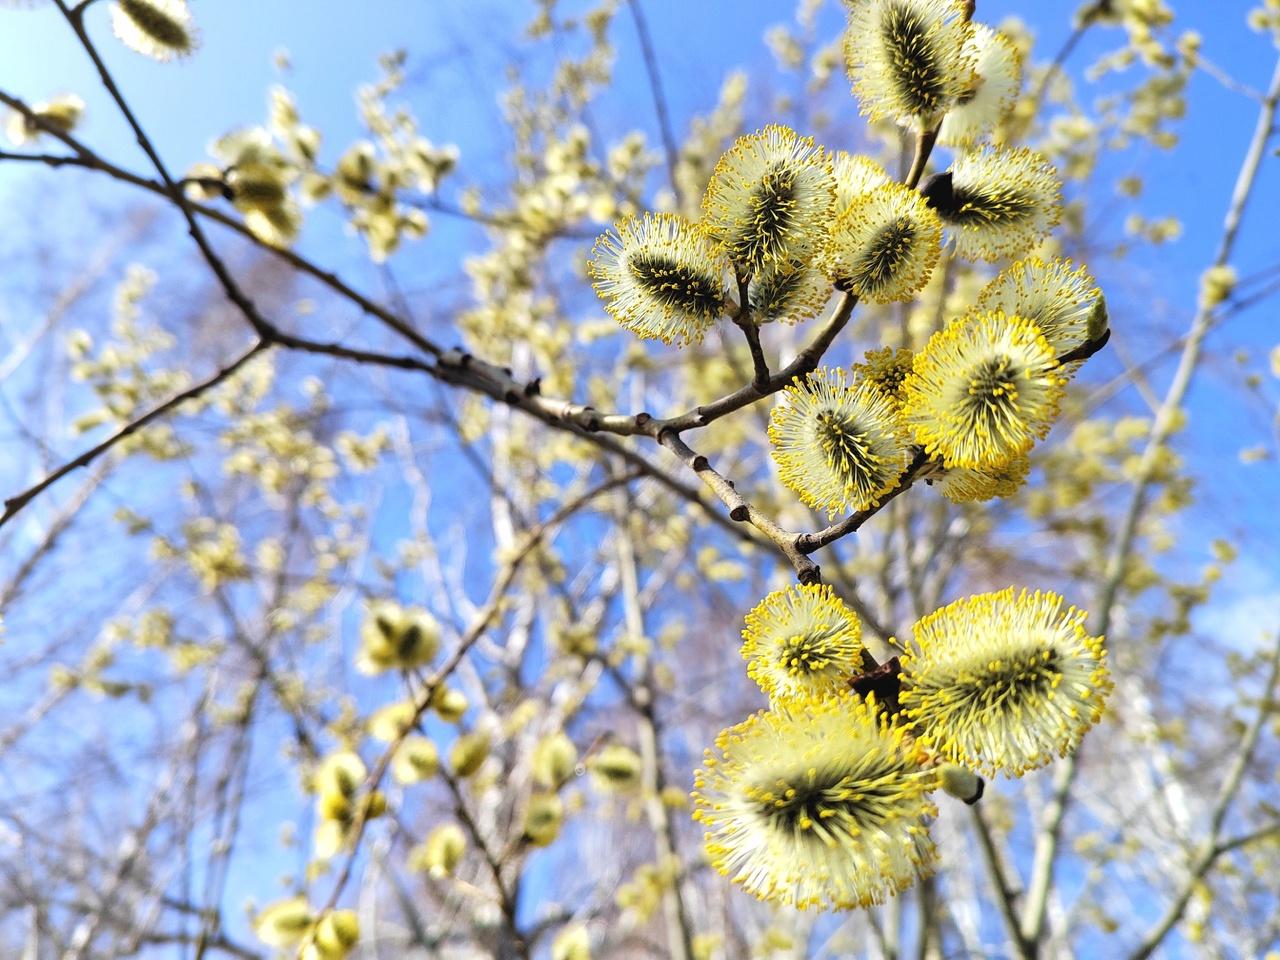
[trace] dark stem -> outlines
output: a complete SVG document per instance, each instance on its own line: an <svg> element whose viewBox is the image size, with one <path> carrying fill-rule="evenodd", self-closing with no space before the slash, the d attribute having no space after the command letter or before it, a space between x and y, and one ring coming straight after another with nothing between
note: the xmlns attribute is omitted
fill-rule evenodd
<svg viewBox="0 0 1280 960"><path fill-rule="evenodd" d="M58 468L32 487L4 501L4 510L0 517L0 526L4 525L33 499L68 474L88 465L123 440L174 409L185 401L195 398L230 377L254 356L266 349L270 344L263 340L257 340L249 350L208 378L171 397L141 416L126 424L105 440Z"/></svg>
<svg viewBox="0 0 1280 960"><path fill-rule="evenodd" d="M1099 336L1076 347L1056 359L1055 366L1062 366L1072 362L1086 360L1102 350L1109 341L1111 334L1110 327Z"/></svg>
<svg viewBox="0 0 1280 960"><path fill-rule="evenodd" d="M681 209L683 205L682 194L677 175L677 165L678 151L662 87L656 56L641 5L640 0L628 0L648 78L663 146L669 181L676 200L676 208Z"/></svg>
<svg viewBox="0 0 1280 960"><path fill-rule="evenodd" d="M795 539L796 549L806 555L843 537L858 530L864 523L879 512L892 500L910 488L915 481L930 463L930 459L923 449L918 448L911 462L900 478L896 486L882 497L879 503L871 507L858 511L818 532L797 535Z"/></svg>
<svg viewBox="0 0 1280 960"><path fill-rule="evenodd" d="M903 184L913 189L919 184L938 136L938 127L933 129L921 132L917 136L915 152L911 167Z"/></svg>

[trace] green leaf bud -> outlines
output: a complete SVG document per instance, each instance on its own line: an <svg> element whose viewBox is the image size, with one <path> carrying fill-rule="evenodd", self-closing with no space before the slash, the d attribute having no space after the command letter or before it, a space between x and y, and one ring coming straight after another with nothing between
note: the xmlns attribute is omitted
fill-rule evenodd
<svg viewBox="0 0 1280 960"><path fill-rule="evenodd" d="M523 829L523 837L530 843L536 846L547 846L556 839L560 832L564 817L564 804L557 793L540 793L531 796L526 810Z"/></svg>
<svg viewBox="0 0 1280 960"><path fill-rule="evenodd" d="M596 785L599 789L610 792L624 792L638 787L642 766L640 757L632 750L620 744L608 744L589 759L587 765L591 772Z"/></svg>
<svg viewBox="0 0 1280 960"><path fill-rule="evenodd" d="M271 903L255 917L254 926L257 936L265 945L276 947L285 947L299 944L314 922L314 917L306 898L300 896Z"/></svg>
<svg viewBox="0 0 1280 960"><path fill-rule="evenodd" d="M449 755L449 765L454 777L465 778L475 773L488 757L490 744L489 734L473 732L459 736L451 747Z"/></svg>
<svg viewBox="0 0 1280 960"><path fill-rule="evenodd" d="M539 742L535 748L532 761L532 771L534 779L540 786L552 790L557 789L575 774L578 760L578 751L572 740L562 731L557 731Z"/></svg>

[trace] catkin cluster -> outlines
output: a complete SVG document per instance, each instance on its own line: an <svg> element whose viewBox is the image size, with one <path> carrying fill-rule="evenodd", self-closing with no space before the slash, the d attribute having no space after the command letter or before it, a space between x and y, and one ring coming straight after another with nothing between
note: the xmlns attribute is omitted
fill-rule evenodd
<svg viewBox="0 0 1280 960"><path fill-rule="evenodd" d="M1059 220L1062 184L1044 156L1000 143L999 128L1019 93L1022 69L1013 43L985 25L972 22L963 0L850 0L844 51L855 95L871 120L890 119L915 134L918 153L906 182L898 184L870 158L830 149L776 124L740 139L719 159L695 222L665 213L626 218L598 241L590 267L596 289L617 321L640 336L682 345L699 343L721 318L750 330L771 322L799 323L817 316L835 294L879 304L914 299L946 257L1003 265L962 315L949 317L923 345L873 350L848 369L821 368L784 386L770 420L769 437L780 480L808 506L830 515L873 510L921 476L955 504L1009 496L1026 481L1031 447L1048 433L1070 378L1107 339L1106 303L1083 266L1035 252ZM697 811L714 865L757 896L802 907L847 908L880 902L931 869L931 792L943 788L973 800L981 791L976 771L1018 776L1070 751L1099 717L1110 686L1101 639L1086 634L1084 616L1055 594L1009 590L960 600L918 621L901 659L869 672L858 619L828 587L816 583L771 593L747 618L743 657L772 706L721 734L696 777ZM952 151L951 163L921 183L934 144Z"/></svg>

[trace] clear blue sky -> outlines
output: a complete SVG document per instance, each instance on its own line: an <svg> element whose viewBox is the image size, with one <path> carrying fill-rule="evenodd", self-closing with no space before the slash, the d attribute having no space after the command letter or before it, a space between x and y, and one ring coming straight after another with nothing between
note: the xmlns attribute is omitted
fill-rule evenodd
<svg viewBox="0 0 1280 960"><path fill-rule="evenodd" d="M198 56L178 65L156 65L110 41L105 2L97 4L89 20L119 81L173 170L203 158L207 141L229 129L265 119L265 90L282 79L297 93L303 118L326 131L326 162L359 133L352 91L376 75L376 56L401 45L410 51L411 98L428 137L462 146L465 179L495 179L503 159L497 93L505 86L504 65L519 52L519 35L533 5L521 0L198 0L192 6L205 42ZM1175 212L1186 224L1181 240L1100 273L1117 286L1113 325L1137 359L1145 358L1162 343L1154 333L1185 330L1194 306L1197 276L1212 256L1236 170L1252 128L1256 105L1201 73L1192 82L1183 146L1171 152L1139 151L1124 159L1125 172L1142 173L1149 186L1137 209L1153 218ZM1210 368L1192 396L1190 439L1203 478L1197 495L1218 506L1215 529L1194 530L1185 563L1192 569L1208 558L1193 552L1212 536L1242 539L1244 572L1224 591L1223 598L1280 592L1280 526L1275 517L1276 461L1245 468L1237 460L1238 448L1272 440L1267 413L1239 398L1240 367L1221 363ZM765 28L790 17L790 4L771 0L648 1L646 7L677 132L713 104L722 79L734 65L761 66L767 58L761 39ZM90 105L83 136L107 156L142 171L144 160L97 85L96 76L52 8L32 10L0 9L0 88L35 101L65 90L78 92ZM1176 5L1186 25L1201 30L1206 56L1255 89L1267 84L1275 54L1270 42L1243 27L1249 0L1193 0ZM1280 236L1269 225L1280 205L1280 175L1267 170L1237 260L1241 276L1280 263ZM995 23L1013 13L1028 19L1042 38L1041 59L1057 50L1068 33L1072 4L979 0L978 18ZM622 54L615 117L656 130L626 11L616 27ZM1213 349L1246 347L1254 369L1266 372L1265 355L1280 338L1274 305L1242 317L1210 339ZM313 253L352 271L363 256L358 240L330 240ZM8 202L37 171L0 163L0 203ZM1118 41L1106 33L1085 43L1069 66L1074 77L1090 55ZM1223 602L1213 615L1227 630L1247 627L1250 616ZM415 265L432 263L432 245L454 236L443 231L409 254ZM272 62L277 49L287 49L294 69L283 78ZM454 271L457 256L435 258L441 271ZM1157 390L1163 390L1168 364L1152 374ZM105 187L101 196L125 201L128 195ZM1109 227L1119 237L1121 215Z"/></svg>
<svg viewBox="0 0 1280 960"><path fill-rule="evenodd" d="M373 0L356 6L345 0L195 0L192 7L204 39L197 56L177 65L156 65L110 41L105 2L96 4L89 21L117 77L172 168L180 170L202 157L209 139L231 128L265 119L265 90L281 80L297 93L304 119L325 130L327 162L360 133L352 91L376 75L376 56L399 46L410 50L411 99L428 137L462 147L465 181L491 181L500 175L504 152L497 95L505 85L504 64L522 54L519 35L534 5L523 0ZM1114 173L1140 173L1148 186L1136 209L1152 218L1175 212L1186 225L1182 239L1119 264L1096 265L1114 307L1114 326L1136 359L1151 355L1165 335L1185 330L1194 306L1197 277L1212 255L1236 171L1254 122L1255 103L1199 72L1192 81L1182 144L1174 151L1136 150L1125 156ZM1199 539L1225 535L1244 540L1247 560L1263 571L1280 568L1280 537L1271 516L1277 480L1275 461L1243 468L1236 459L1240 447L1274 442L1265 403L1246 404L1235 388L1246 371L1266 372L1266 354L1278 339L1273 309L1264 305L1211 336L1211 346L1225 354L1239 346L1249 350L1249 365L1214 364L1192 392L1189 438L1198 454L1215 458L1214 476L1201 485L1197 495L1218 504L1219 529L1195 531ZM692 114L708 110L727 71L743 63L765 76L767 57L761 38L767 26L790 19L792 5L774 0L710 0L701 4L649 0L646 8L675 125L682 132ZM53 7L48 5L34 10L0 10L0 87L34 100L68 89L83 95L90 105L84 135L104 153L126 165L145 170L142 158ZM1186 0L1176 4L1180 26L1201 31L1204 56L1253 89L1266 86L1275 52L1270 42L1243 25L1252 0ZM614 30L620 49L619 88L600 115L602 129L640 123L657 131L625 7ZM1268 228L1269 211L1280 209L1280 177L1267 170L1235 263L1242 277L1280 262L1280 236ZM1039 58L1056 51L1068 34L1074 3L1052 2L1031 6L1011 0L979 0L978 18L994 23L1012 14L1028 20L1040 38ZM437 256L466 237L438 218L436 235L402 255L404 272L431 283L457 285L457 256ZM358 240L329 240L319 249L309 237L307 250L346 270L359 270L363 251ZM1099 31L1085 42L1069 62L1069 72L1081 84L1080 69L1093 55L1118 43L1115 31ZM0 199L37 171L0 164ZM293 67L284 77L272 62L277 50L288 50ZM1104 221L1114 238L1120 239L1123 211ZM1168 363L1152 377L1160 391L1170 371ZM840 15L834 2L825 13L832 23ZM103 197L126 197L104 188Z"/></svg>

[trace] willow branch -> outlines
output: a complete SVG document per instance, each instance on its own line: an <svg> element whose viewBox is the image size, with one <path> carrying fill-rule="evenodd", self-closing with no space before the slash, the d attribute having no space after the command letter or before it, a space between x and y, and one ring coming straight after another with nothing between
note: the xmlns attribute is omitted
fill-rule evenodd
<svg viewBox="0 0 1280 960"><path fill-rule="evenodd" d="M669 810L662 797L665 782L661 752L661 730L657 716L651 663L647 658L643 661L637 689L631 690L629 684L624 687L639 713L638 744L642 765L642 801L650 829L654 836L656 858L660 867L679 863L678 841ZM632 643L642 644L646 633L640 593L637 552L628 519L633 511L627 489L619 489L615 495L615 522L620 588L626 630ZM678 866L669 886L663 888L662 903L667 939L667 955L673 960L691 960L695 955L693 944L693 927L683 893L680 872Z"/></svg>
<svg viewBox="0 0 1280 960"><path fill-rule="evenodd" d="M924 472L931 462L924 450L917 448L912 460L894 487L880 498L876 505L858 511L820 531L797 535L795 546L801 553L808 554L856 531L894 499L909 489Z"/></svg>
<svg viewBox="0 0 1280 960"><path fill-rule="evenodd" d="M933 129L917 133L915 149L911 166L903 184L912 189L917 187L926 167L933 148L936 143L939 132L939 127Z"/></svg>
<svg viewBox="0 0 1280 960"><path fill-rule="evenodd" d="M1130 500L1106 567L1089 626L1090 633L1103 636L1109 629L1113 608L1136 537L1160 455L1178 423L1182 403L1200 361L1202 344L1213 320L1213 307L1201 304L1197 310L1181 352L1178 365L1160 409L1155 418L1135 476ZM1022 929L1027 939L1037 943L1043 931L1048 891L1060 841L1061 820L1078 765L1073 753L1058 769L1047 815L1037 839L1030 891L1022 917ZM1243 215L1253 191L1268 142L1274 134L1277 107L1280 102L1280 63L1278 59L1232 194L1224 220L1223 231L1211 266L1225 266L1233 253Z"/></svg>
<svg viewBox="0 0 1280 960"><path fill-rule="evenodd" d="M1224 853L1258 837L1246 835L1239 844L1221 841L1222 828L1243 783L1245 773L1253 761L1264 725L1273 715L1272 696L1280 675L1280 631L1277 631L1276 641L1271 654L1268 675L1263 687L1257 711L1242 736L1211 811L1207 833L1178 892L1161 917L1152 926L1139 945L1129 956L1129 960L1146 960L1155 952L1182 917L1196 890Z"/></svg>
<svg viewBox="0 0 1280 960"><path fill-rule="evenodd" d="M480 638L493 624L503 610L507 595L522 564L549 533L599 495L637 478L634 470L605 480L564 504L545 520L529 528L519 546L497 573L485 604L475 613L452 653L424 682L415 695L413 714L376 762L367 780L369 790L376 790L386 776L396 752L403 742L418 725L430 706L435 693L453 673ZM323 913L334 908L353 871L357 851L367 825L366 808L362 805L357 811L348 839L350 850L336 879Z"/></svg>
<svg viewBox="0 0 1280 960"><path fill-rule="evenodd" d="M472 815L457 781L448 771L441 769L438 774L445 782L454 801L454 809L475 846L479 850L498 893L499 904L507 932L519 957L527 959L530 955L528 942L521 932L517 917L518 906L516 888L508 885L503 875L503 865L501 860L493 851L476 820Z"/></svg>
<svg viewBox="0 0 1280 960"><path fill-rule="evenodd" d="M753 365L753 378L750 385L755 389L762 392L768 388L770 380L769 368L760 342L759 329L749 317L744 319L735 319L735 323L742 330L750 351Z"/></svg>
<svg viewBox="0 0 1280 960"><path fill-rule="evenodd" d="M971 818L981 847L988 874L994 887L1007 935L1020 960L1031 960L1035 955L1034 945L1027 943L1020 928L1016 909L1017 891L1006 876L1004 861L996 846L994 836L981 805L976 803L970 807Z"/></svg>
<svg viewBox="0 0 1280 960"><path fill-rule="evenodd" d="M683 199L677 173L678 151L667 106L663 92L656 56L640 0L627 0L631 11L648 79L663 147L670 186L676 199L676 209L683 208Z"/></svg>
<svg viewBox="0 0 1280 960"><path fill-rule="evenodd" d="M820 567L796 547L796 536L781 527L778 523L745 500L737 491L732 481L724 477L713 468L707 458L691 449L676 433L668 432L659 436L659 443L682 460L721 500L729 509L730 520L749 523L772 541L791 563L801 584L812 584L820 581Z"/></svg>
<svg viewBox="0 0 1280 960"><path fill-rule="evenodd" d="M64 477L76 470L87 466L122 441L173 410L184 402L197 397L224 381L269 345L259 339L250 349L209 377L174 395L146 413L129 422L103 441L55 470L35 485L4 501L4 509L0 517L0 528L33 499Z"/></svg>

